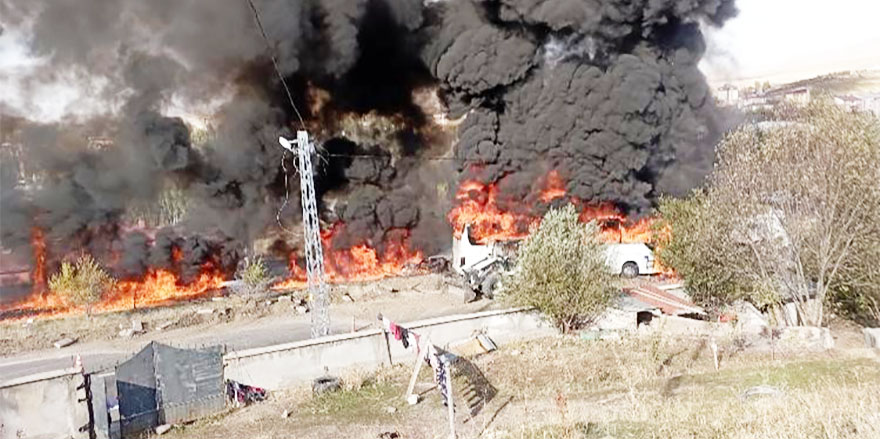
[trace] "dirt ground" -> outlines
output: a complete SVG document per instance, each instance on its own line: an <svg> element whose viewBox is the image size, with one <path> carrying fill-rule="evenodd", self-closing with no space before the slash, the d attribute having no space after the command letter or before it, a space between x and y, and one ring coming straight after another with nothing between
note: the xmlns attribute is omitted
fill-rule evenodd
<svg viewBox="0 0 880 439"><path fill-rule="evenodd" d="M49 348L58 340L66 338L75 339L79 344L107 340L132 340L133 345L141 345L144 338L171 331L183 338L189 333L199 333L210 327L214 331L227 327L265 321L268 325L280 318L309 320L308 314L303 314L305 293L301 290L283 292L268 292L260 295L240 296L222 292L216 296L159 307L93 315L90 319L84 315L0 321L0 357ZM388 278L372 282L331 286L331 311L334 322L359 329L374 322L379 312L408 321L458 312L469 312L498 306L493 301L480 301L465 305L462 301L464 291L456 276L442 274L427 274L415 276ZM141 333L125 334L137 321L144 328Z"/></svg>
<svg viewBox="0 0 880 439"><path fill-rule="evenodd" d="M732 339L719 342L721 362L717 371L708 347L697 339L644 336L612 341L584 340L571 336L560 336L504 346L497 351L467 360L454 377L454 394L466 397L457 399L455 427L459 438L724 438L859 438L880 437L880 361L877 353L864 349L837 349L823 353L742 351ZM174 428L164 438L326 438L330 437L419 439L448 437L448 421L438 391L430 389L430 375L423 370L421 379L422 402L409 406L403 398L411 365L398 365L372 373L354 371L342 377L344 390L315 397L305 388L272 393L269 400ZM467 396L477 400L491 398L473 412L467 409ZM853 334L834 334L845 339Z"/></svg>

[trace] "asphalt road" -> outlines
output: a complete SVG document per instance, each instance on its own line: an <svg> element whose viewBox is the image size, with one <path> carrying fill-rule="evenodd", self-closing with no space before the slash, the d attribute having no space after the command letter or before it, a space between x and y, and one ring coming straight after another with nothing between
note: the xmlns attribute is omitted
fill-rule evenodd
<svg viewBox="0 0 880 439"><path fill-rule="evenodd" d="M223 344L228 352L310 339L310 315L287 314L268 316L248 321L235 321L206 326L197 326L161 331L151 331L133 338L119 338L77 343L61 349L49 348L0 357L0 383L12 379L38 373L73 367L75 355L80 355L85 369L90 372L106 369L126 360L153 340L181 348L197 348ZM388 293L377 292L380 285L367 285L370 300L335 304L331 310L331 333L337 334L377 327L376 314L381 312L400 322L406 322L449 315L487 310L495 306L494 301L478 301L463 305L460 293L433 285L430 278L391 279L390 284L382 286ZM400 288L401 292L391 293L391 287Z"/></svg>

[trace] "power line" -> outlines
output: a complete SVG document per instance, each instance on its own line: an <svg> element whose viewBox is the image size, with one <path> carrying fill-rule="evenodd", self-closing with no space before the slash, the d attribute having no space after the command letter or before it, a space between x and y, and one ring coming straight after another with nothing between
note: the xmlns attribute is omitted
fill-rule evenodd
<svg viewBox="0 0 880 439"><path fill-rule="evenodd" d="M250 7L253 13L254 18L264 41L267 47L267 51L269 55L276 73L286 93L290 104L298 118L302 129L307 130L303 119L295 104L291 93L283 76L280 71L276 58L273 52L272 47L263 27L259 14L252 0L247 0Z"/></svg>
<svg viewBox="0 0 880 439"><path fill-rule="evenodd" d="M302 129L306 131L306 126L302 117L295 104L288 86L280 70L271 44L263 27L259 13L252 0L247 0L258 28L265 44L274 69L286 93L290 105L294 111L300 123ZM287 150L284 148L280 161L281 166L284 174L285 196L281 205L276 212L276 222L282 230L288 233L293 233L293 231L286 228L281 221L281 214L289 203L290 194L289 172L286 165L286 160Z"/></svg>

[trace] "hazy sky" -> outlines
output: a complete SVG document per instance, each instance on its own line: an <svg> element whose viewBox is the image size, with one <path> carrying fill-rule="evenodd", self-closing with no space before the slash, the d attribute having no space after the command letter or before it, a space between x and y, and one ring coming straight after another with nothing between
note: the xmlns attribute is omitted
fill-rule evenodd
<svg viewBox="0 0 880 439"><path fill-rule="evenodd" d="M779 78L818 74L842 70L869 68L880 68L880 0L736 0L740 14L720 29L706 29L708 50L700 66L712 82L770 76Z"/></svg>

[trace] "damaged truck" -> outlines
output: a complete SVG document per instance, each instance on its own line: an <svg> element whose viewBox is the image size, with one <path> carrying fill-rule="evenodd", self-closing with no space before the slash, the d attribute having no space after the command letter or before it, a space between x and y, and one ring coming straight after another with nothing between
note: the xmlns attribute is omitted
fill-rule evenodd
<svg viewBox="0 0 880 439"><path fill-rule="evenodd" d="M515 264L516 250L520 241L516 240L502 241L492 241L485 244L478 244L471 238L469 225L465 225L460 237L453 236L452 257L452 267L455 272L462 276L469 288L465 293L464 302L474 301L479 295L492 300L502 286L505 277L510 274ZM623 277L632 278L642 275L658 274L654 262L654 253L646 243L612 243L606 245L606 266L609 271Z"/></svg>

